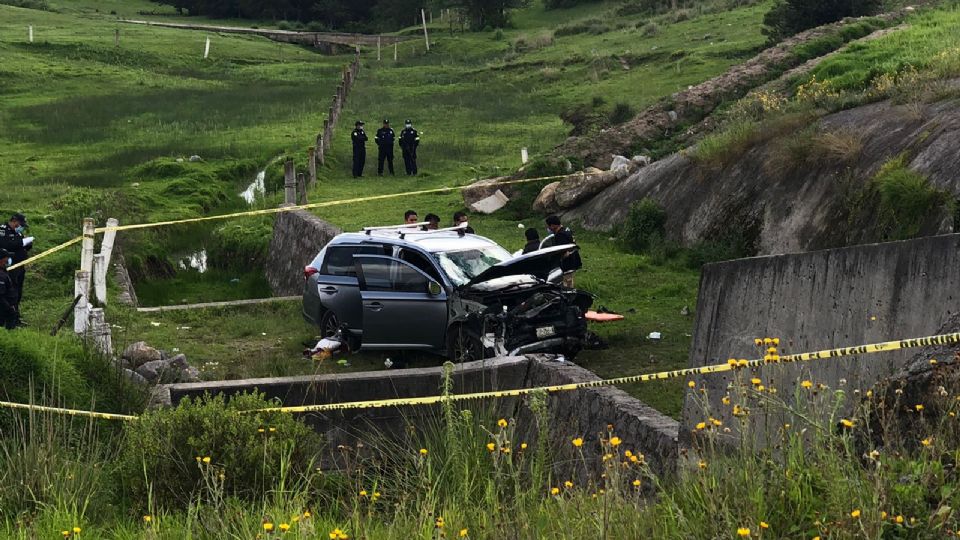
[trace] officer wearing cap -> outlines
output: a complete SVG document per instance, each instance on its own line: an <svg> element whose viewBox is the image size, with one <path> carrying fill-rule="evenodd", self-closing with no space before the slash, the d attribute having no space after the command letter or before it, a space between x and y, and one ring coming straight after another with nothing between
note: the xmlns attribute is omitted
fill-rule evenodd
<svg viewBox="0 0 960 540"><path fill-rule="evenodd" d="M19 318L17 309L15 306L15 301L17 293L12 280L6 269L12 262L12 254L3 249L0 249L0 325L9 330L13 330L18 326Z"/></svg>
<svg viewBox="0 0 960 540"><path fill-rule="evenodd" d="M390 127L388 119L384 119L382 127L376 132L375 141L378 147L378 175L382 175L384 171L384 161L387 161L389 171L391 175L395 175L393 162L394 154L393 150L395 138L395 131Z"/></svg>
<svg viewBox="0 0 960 540"><path fill-rule="evenodd" d="M15 213L7 223L0 224L0 248L7 252L11 260L10 265L22 262L29 257L28 253L33 244L33 237L24 237L23 233L28 225L26 217L21 213ZM22 296L25 276L25 268L21 267L8 272L9 277L12 281L12 286L14 294L13 303L16 313L20 312L19 307ZM18 315L17 324L22 324Z"/></svg>
<svg viewBox="0 0 960 540"><path fill-rule="evenodd" d="M355 124L355 128L352 133L353 153L353 177L356 178L362 176L365 163L366 151L365 143L367 142L368 138L363 128L364 122L358 120Z"/></svg>
<svg viewBox="0 0 960 540"><path fill-rule="evenodd" d="M400 145L407 175L417 175L418 171L417 164L417 156L416 154L420 139L418 132L413 128L411 120L405 120L405 126L400 135L399 145Z"/></svg>

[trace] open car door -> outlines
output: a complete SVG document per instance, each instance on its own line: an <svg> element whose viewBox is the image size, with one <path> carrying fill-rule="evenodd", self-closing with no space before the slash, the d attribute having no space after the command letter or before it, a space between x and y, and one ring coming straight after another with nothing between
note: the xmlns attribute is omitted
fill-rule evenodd
<svg viewBox="0 0 960 540"><path fill-rule="evenodd" d="M358 273L362 303L363 349L440 349L444 348L448 314L447 293L442 286L419 269L404 261L392 257L372 255L355 255L354 259Z"/></svg>

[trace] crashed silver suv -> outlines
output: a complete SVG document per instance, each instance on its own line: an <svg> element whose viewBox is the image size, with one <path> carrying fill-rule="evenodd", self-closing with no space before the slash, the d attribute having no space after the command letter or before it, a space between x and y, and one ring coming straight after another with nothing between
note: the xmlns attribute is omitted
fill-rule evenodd
<svg viewBox="0 0 960 540"><path fill-rule="evenodd" d="M421 350L445 355L456 361L474 360L496 355L550 352L574 355L582 348L587 329L584 315L592 303L591 295L546 281L565 253L579 248L573 245L557 246L516 257L489 239L460 230L422 231L415 228L389 228L337 235L305 269L305 288L303 298L303 317L320 328L323 337L333 337L340 331L350 350Z"/></svg>

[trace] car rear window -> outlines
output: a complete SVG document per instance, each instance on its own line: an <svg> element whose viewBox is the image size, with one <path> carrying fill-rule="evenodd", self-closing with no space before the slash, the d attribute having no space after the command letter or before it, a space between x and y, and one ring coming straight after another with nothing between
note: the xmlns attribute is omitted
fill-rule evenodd
<svg viewBox="0 0 960 540"><path fill-rule="evenodd" d="M353 257L358 254L385 255L391 255L392 249L388 246L373 244L368 244L364 245L356 245L328 246L321 273L327 275L356 277L357 273Z"/></svg>

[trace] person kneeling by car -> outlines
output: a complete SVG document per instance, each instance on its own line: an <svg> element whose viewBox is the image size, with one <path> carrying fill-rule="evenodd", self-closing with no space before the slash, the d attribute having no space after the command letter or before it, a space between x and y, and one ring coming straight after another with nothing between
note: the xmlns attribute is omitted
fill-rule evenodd
<svg viewBox="0 0 960 540"><path fill-rule="evenodd" d="M565 253L560 262L560 268L563 273L562 278L563 286L569 288L575 288L575 272L582 268L582 261L578 250L572 250ZM551 215L546 218L546 224L548 228L554 236L555 240L554 245L576 244L573 233L569 228L563 226L559 217L555 215Z"/></svg>

